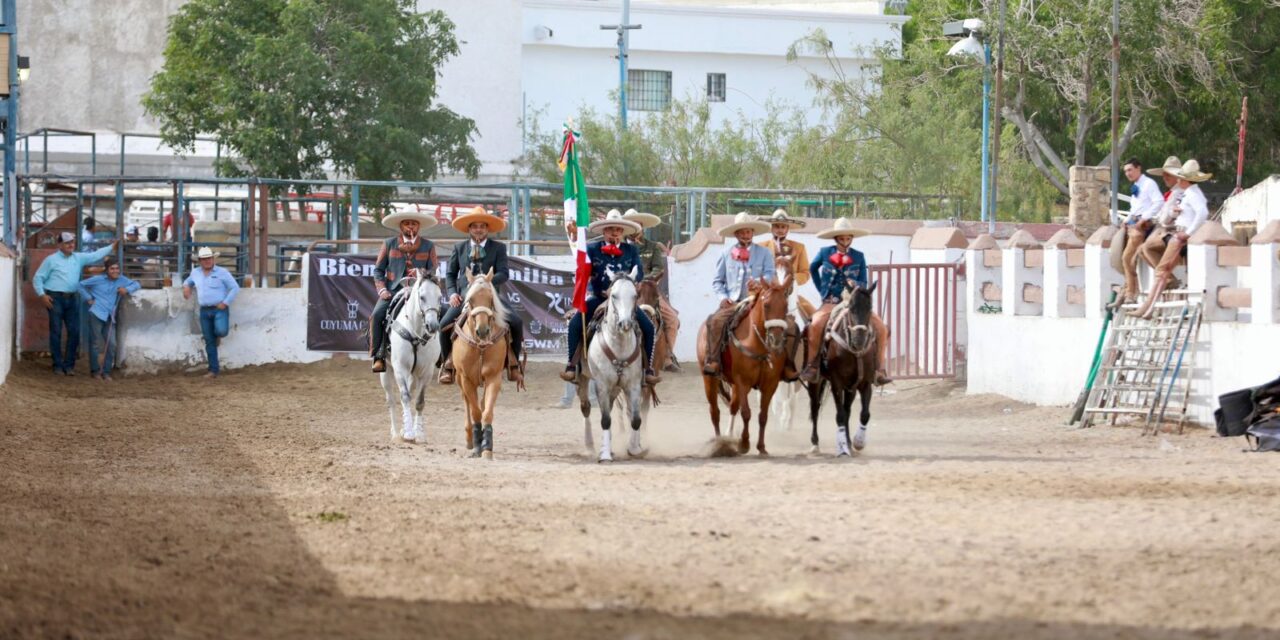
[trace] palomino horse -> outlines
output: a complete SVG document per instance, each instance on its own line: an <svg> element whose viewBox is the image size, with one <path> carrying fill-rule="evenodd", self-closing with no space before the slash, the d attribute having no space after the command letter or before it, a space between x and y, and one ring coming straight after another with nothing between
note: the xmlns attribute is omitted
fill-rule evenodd
<svg viewBox="0 0 1280 640"><path fill-rule="evenodd" d="M878 281L865 289L850 281L843 302L832 311L825 338L826 354L821 381L808 386L812 427L811 442L816 453L818 445L818 416L826 385L830 384L836 409L837 437L837 457L851 456L848 430L854 393L861 396L860 425L852 440L853 450L864 449L874 381L878 363L877 335L871 326L872 306L872 294L878 285Z"/></svg>
<svg viewBox="0 0 1280 640"><path fill-rule="evenodd" d="M468 286L464 304L465 320L455 327L455 342L453 348L455 378L466 406L465 430L467 446L472 452L470 457L492 459L493 439L493 412L502 384L502 377L508 352L510 336L506 322L506 311L492 281L493 269L482 275L467 274Z"/></svg>
<svg viewBox="0 0 1280 640"><path fill-rule="evenodd" d="M756 451L761 455L767 455L765 444L765 431L770 403L780 381L788 354L786 349L787 307L786 291L791 283L785 275L783 280L771 283L762 278L749 284L750 304L745 317L731 332L723 357L721 376L704 376L704 388L710 408L710 414L716 438L720 437L720 420L719 395L727 396L731 417L730 435L732 439L734 420L740 414L745 421L737 452L744 455L750 448L750 410L747 393L754 388L760 391L759 434ZM705 362L705 337L707 326L704 321L698 337L698 362Z"/></svg>
<svg viewBox="0 0 1280 640"><path fill-rule="evenodd" d="M598 457L599 462L612 462L611 407L620 394L624 394L632 431L627 451L631 457L643 457L647 452L643 445L640 431L642 423L641 403L644 351L641 337L634 316L636 310L637 290L634 278L639 274L634 267L631 274L615 270L609 274L612 280L607 296L605 315L587 350L587 366L583 367L584 379L579 382L578 391L580 406L584 419L584 442L589 451L594 448L590 418L591 403L588 395L589 389L594 389L598 406L601 410L602 440Z"/></svg>
<svg viewBox="0 0 1280 640"><path fill-rule="evenodd" d="M390 436L393 441L399 436L406 442L424 442L426 437L422 414L428 381L434 376L441 346L436 338L439 330L439 306L442 295L440 287L435 280L420 270L407 291L407 298L391 325L389 333L390 351L386 371L380 374L380 381L385 393L391 421ZM400 408L402 430L397 428L396 410Z"/></svg>

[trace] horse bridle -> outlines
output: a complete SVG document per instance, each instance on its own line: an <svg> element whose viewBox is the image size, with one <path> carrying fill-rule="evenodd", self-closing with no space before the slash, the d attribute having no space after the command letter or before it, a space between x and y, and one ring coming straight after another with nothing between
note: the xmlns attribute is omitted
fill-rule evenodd
<svg viewBox="0 0 1280 640"><path fill-rule="evenodd" d="M435 313L437 325L439 310L426 304L426 308L421 310L424 322L424 331L422 335L416 335L400 322L402 316L398 316L392 323L391 327L393 331L412 346L414 357L412 370L416 370L418 359L418 350L420 346L425 344L435 337L440 329L432 330L429 314ZM409 294L417 299L416 289L420 284L415 282ZM423 276L423 279L435 282L433 278ZM417 305L423 306L418 298Z"/></svg>
<svg viewBox="0 0 1280 640"><path fill-rule="evenodd" d="M777 355L784 352L786 343L785 332L788 326L786 319L773 319L763 321L766 333L772 329L782 329L784 333L784 339L775 347L771 347L767 338L761 334L759 327L752 323L751 328L754 334L766 348L766 353L756 353L739 340L735 333L729 332L733 346L739 350L745 356L753 360L764 362L772 367L771 355ZM758 294L752 304L763 304L763 296Z"/></svg>
<svg viewBox="0 0 1280 640"><path fill-rule="evenodd" d="M609 346L607 341L601 339L600 343L605 355L613 366L617 377L621 378L625 369L640 357L642 341L638 335L633 350L625 359L618 357ZM607 293L607 303L611 315L621 316L616 309L611 291ZM626 273L618 275L610 286L610 291L616 282L624 280L636 284ZM644 306L639 308L644 312Z"/></svg>
<svg viewBox="0 0 1280 640"><path fill-rule="evenodd" d="M479 350L482 356L486 349L495 345L499 339L506 335L508 330L500 325L495 326L497 330L492 332L489 338L482 341L464 331L467 325L463 325L455 330L456 335L468 344ZM472 317L482 315L488 315L491 319L497 316L493 308L485 306L472 306L469 302L464 310L468 315L468 321ZM497 291L493 289L493 296L498 296Z"/></svg>

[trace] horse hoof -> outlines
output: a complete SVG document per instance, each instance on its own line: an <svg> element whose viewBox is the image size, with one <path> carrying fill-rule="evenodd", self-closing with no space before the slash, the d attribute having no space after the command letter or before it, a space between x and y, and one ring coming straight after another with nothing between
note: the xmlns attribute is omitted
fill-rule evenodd
<svg viewBox="0 0 1280 640"><path fill-rule="evenodd" d="M481 456L481 452L478 450L473 450L469 455L468 457L473 459L482 457Z"/></svg>
<svg viewBox="0 0 1280 640"><path fill-rule="evenodd" d="M649 451L647 448L642 448L634 451L628 448L628 453L629 457L633 458L642 459L648 455Z"/></svg>
<svg viewBox="0 0 1280 640"><path fill-rule="evenodd" d="M836 458L842 458L851 457L851 453L847 451L842 451L837 454Z"/></svg>
<svg viewBox="0 0 1280 640"><path fill-rule="evenodd" d="M613 462L613 458L611 454L607 453L602 453L598 458L597 463L609 463Z"/></svg>
<svg viewBox="0 0 1280 640"><path fill-rule="evenodd" d="M493 455L492 451L486 451L482 452L481 457L486 460L491 460L493 459Z"/></svg>
<svg viewBox="0 0 1280 640"><path fill-rule="evenodd" d="M857 430L853 439L853 446L854 450L860 451L865 447L866 437L866 430L864 429Z"/></svg>
<svg viewBox="0 0 1280 640"><path fill-rule="evenodd" d="M817 445L812 445L810 449L809 450L809 454L812 455L817 455L820 453L819 446Z"/></svg>

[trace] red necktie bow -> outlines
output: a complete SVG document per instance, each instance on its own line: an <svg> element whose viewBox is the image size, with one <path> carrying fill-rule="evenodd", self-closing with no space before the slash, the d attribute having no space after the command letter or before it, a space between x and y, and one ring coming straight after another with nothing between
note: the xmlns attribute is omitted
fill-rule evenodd
<svg viewBox="0 0 1280 640"><path fill-rule="evenodd" d="M743 262L748 262L750 257L750 252L748 248L738 246L740 247L734 247L731 251L731 257L736 260Z"/></svg>
<svg viewBox="0 0 1280 640"><path fill-rule="evenodd" d="M619 245L609 244L605 244L602 248L602 252L606 255L613 257L618 257L622 255L622 250Z"/></svg>
<svg viewBox="0 0 1280 640"><path fill-rule="evenodd" d="M838 268L842 268L853 264L853 259L847 255L842 253L834 253L830 258L831 263Z"/></svg>

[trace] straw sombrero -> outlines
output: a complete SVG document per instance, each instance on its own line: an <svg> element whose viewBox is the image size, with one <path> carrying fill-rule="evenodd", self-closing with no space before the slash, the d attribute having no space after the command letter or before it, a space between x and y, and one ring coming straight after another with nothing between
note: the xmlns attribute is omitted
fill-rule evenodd
<svg viewBox="0 0 1280 640"><path fill-rule="evenodd" d="M602 232L604 228L612 226L622 227L627 235L633 234L641 231L641 226L639 223L626 219L620 211L613 209L608 212L607 216L603 219L594 221L588 226L587 233L588 236L595 235Z"/></svg>
<svg viewBox="0 0 1280 640"><path fill-rule="evenodd" d="M197 251L196 256L197 260L201 259L212 258L216 258L220 256L220 253L214 251L208 247L202 247Z"/></svg>
<svg viewBox="0 0 1280 640"><path fill-rule="evenodd" d="M758 234L768 232L770 228L769 223L760 220L743 210L735 215L733 223L718 230L719 235L726 238L731 237L739 230L744 229L751 229L754 234Z"/></svg>
<svg viewBox="0 0 1280 640"><path fill-rule="evenodd" d="M1171 172L1175 177L1197 183L1205 181L1212 177L1213 174L1201 172L1197 159L1192 159L1184 163L1180 169Z"/></svg>
<svg viewBox="0 0 1280 640"><path fill-rule="evenodd" d="M790 217L784 209L778 208L768 217L762 220L771 225L781 223L789 225L792 229L805 227L806 223L803 219L795 218Z"/></svg>
<svg viewBox="0 0 1280 640"><path fill-rule="evenodd" d="M662 220L656 215L649 213L638 212L634 209L630 209L623 215L623 219L631 221L640 225L641 229L645 229L658 226Z"/></svg>
<svg viewBox="0 0 1280 640"><path fill-rule="evenodd" d="M839 236L851 236L855 238L870 235L871 231L861 228L854 227L851 219L847 218L838 218L834 223L832 228L822 231L816 234L819 239L832 239Z"/></svg>
<svg viewBox="0 0 1280 640"><path fill-rule="evenodd" d="M1176 156L1169 156L1165 161L1162 167L1148 169L1146 173L1153 176L1162 176L1167 172L1175 172L1182 167L1182 161Z"/></svg>
<svg viewBox="0 0 1280 640"><path fill-rule="evenodd" d="M463 233L468 233L470 225L475 222L483 222L487 224L490 233L495 234L501 233L505 229L506 223L499 215L490 214L483 206L476 206L472 210L465 214L455 218L452 223L452 227L456 230Z"/></svg>
<svg viewBox="0 0 1280 640"><path fill-rule="evenodd" d="M397 232L400 231L399 223L409 220L415 220L420 222L420 232L437 224L437 219L431 214L419 211L398 211L383 217L382 222L383 226Z"/></svg>

